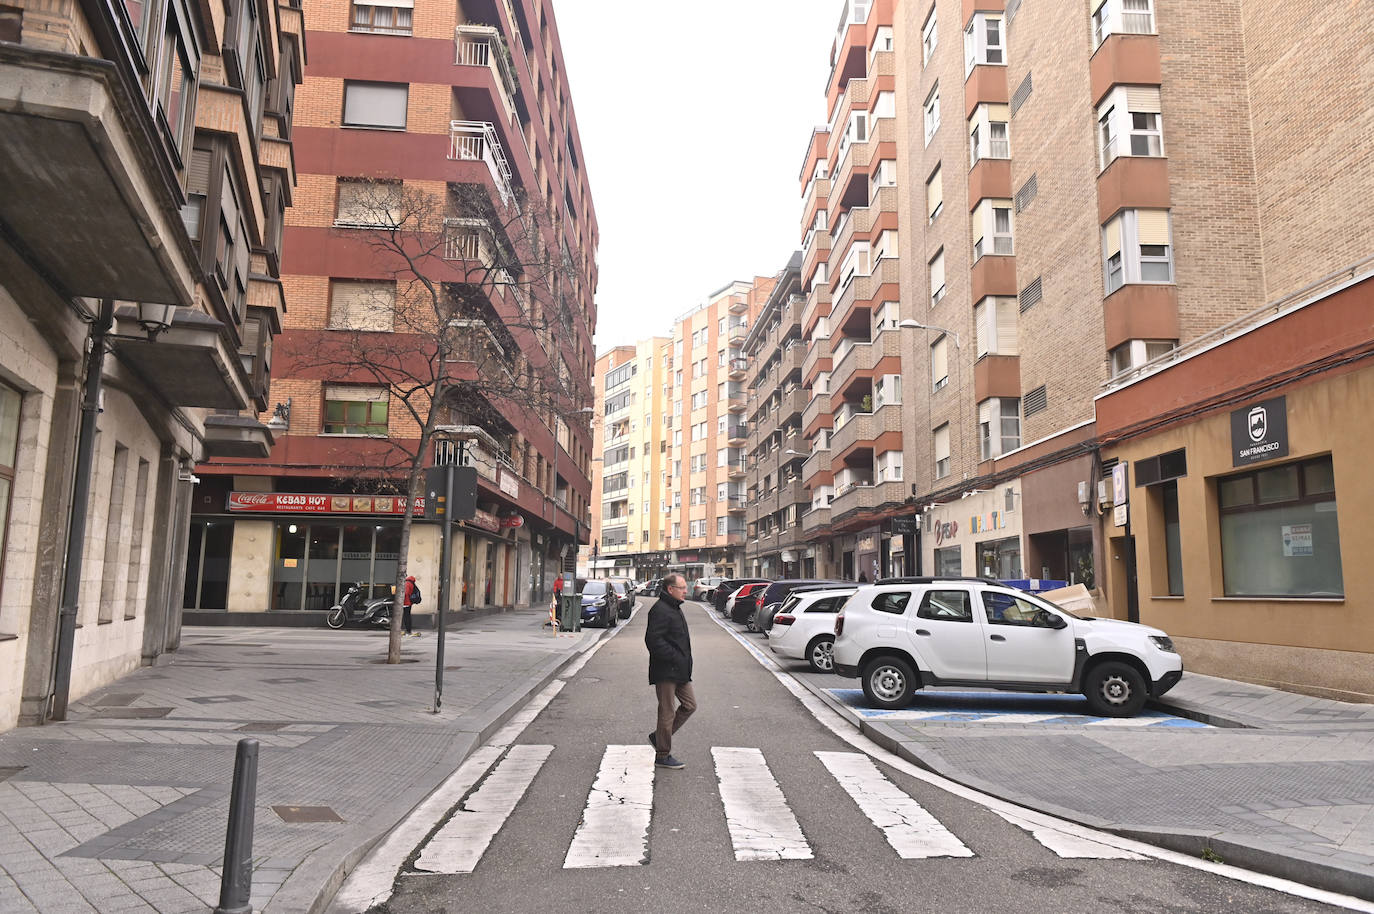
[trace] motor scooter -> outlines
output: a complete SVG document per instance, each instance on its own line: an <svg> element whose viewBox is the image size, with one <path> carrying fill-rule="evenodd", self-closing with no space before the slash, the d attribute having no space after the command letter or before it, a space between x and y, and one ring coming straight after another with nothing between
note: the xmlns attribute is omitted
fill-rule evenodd
<svg viewBox="0 0 1374 914"><path fill-rule="evenodd" d="M390 597L364 599L362 595L363 582L351 585L341 602L331 607L326 617L326 624L333 629L341 629L350 622L383 626L389 626L392 601Z"/></svg>

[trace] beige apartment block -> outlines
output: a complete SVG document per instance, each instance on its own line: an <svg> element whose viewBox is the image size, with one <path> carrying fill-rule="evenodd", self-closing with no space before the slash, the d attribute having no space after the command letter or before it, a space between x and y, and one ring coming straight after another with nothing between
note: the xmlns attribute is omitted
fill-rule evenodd
<svg viewBox="0 0 1374 914"><path fill-rule="evenodd" d="M658 553L665 548L664 475L671 430L665 422L666 403L661 393L668 371L661 351L671 342L668 337L651 337L633 344L618 346L597 358L595 378L596 404L592 466L592 549L585 570L596 577L616 576L642 580L662 571Z"/></svg>

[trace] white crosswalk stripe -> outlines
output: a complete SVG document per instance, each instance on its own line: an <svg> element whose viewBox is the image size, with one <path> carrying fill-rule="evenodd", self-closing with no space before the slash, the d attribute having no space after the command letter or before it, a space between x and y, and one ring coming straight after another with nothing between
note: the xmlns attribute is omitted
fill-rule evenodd
<svg viewBox="0 0 1374 914"><path fill-rule="evenodd" d="M1021 817L999 811L994 811L1004 820L1027 831L1043 846L1062 858L1085 859L1119 859L1138 860L1145 859L1142 855L1126 850L1112 847L1079 835L1033 823Z"/></svg>
<svg viewBox="0 0 1374 914"><path fill-rule="evenodd" d="M635 866L647 862L655 782L654 753L648 745L607 745L563 864L568 869ZM463 766L474 784L486 770L488 776L423 847L412 869L422 874L465 874L473 871L552 753L553 746L519 744L501 757L501 747L483 747ZM814 853L760 749L740 747L713 747L711 751L735 859L740 861L813 859ZM815 751L815 755L862 812L881 832L900 859L974 856L974 852L914 799L889 779L868 756L861 753ZM1065 822L1062 828L1033 818L994 810L1004 821L1024 830L1051 852L1062 858L1139 860L1142 855L1095 840L1089 831Z"/></svg>
<svg viewBox="0 0 1374 914"><path fill-rule="evenodd" d="M883 833L888 842L902 859L940 857L971 857L974 853L918 803L886 778L871 759L859 753L817 751L816 755L863 812Z"/></svg>
<svg viewBox="0 0 1374 914"><path fill-rule="evenodd" d="M554 748L546 745L515 745L496 767L484 783L456 809L447 823L432 837L415 863L413 868L427 873L448 874L469 873L473 871L495 835L514 809Z"/></svg>
<svg viewBox="0 0 1374 914"><path fill-rule="evenodd" d="M583 815L564 861L564 868L612 867L639 865L646 861L653 793L654 769L654 749L646 745L608 745Z"/></svg>
<svg viewBox="0 0 1374 914"><path fill-rule="evenodd" d="M737 860L813 859L813 854L778 784L768 767L761 751L755 748L713 747L712 752L729 831Z"/></svg>

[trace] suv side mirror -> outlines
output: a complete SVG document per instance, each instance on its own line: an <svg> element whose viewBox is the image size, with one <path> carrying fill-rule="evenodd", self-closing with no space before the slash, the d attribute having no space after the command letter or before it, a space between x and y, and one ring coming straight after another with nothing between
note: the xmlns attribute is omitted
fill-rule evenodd
<svg viewBox="0 0 1374 914"><path fill-rule="evenodd" d="M1037 613L1035 621L1038 626L1058 630L1066 628L1068 623L1060 616L1047 610L1041 610Z"/></svg>

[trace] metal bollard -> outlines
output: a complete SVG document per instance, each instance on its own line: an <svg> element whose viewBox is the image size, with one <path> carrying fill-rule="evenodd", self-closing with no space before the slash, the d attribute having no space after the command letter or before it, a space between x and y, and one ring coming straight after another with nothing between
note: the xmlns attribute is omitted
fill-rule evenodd
<svg viewBox="0 0 1374 914"><path fill-rule="evenodd" d="M253 914L250 902L252 880L252 847L259 740L251 738L238 740L231 793L219 903L212 914Z"/></svg>

